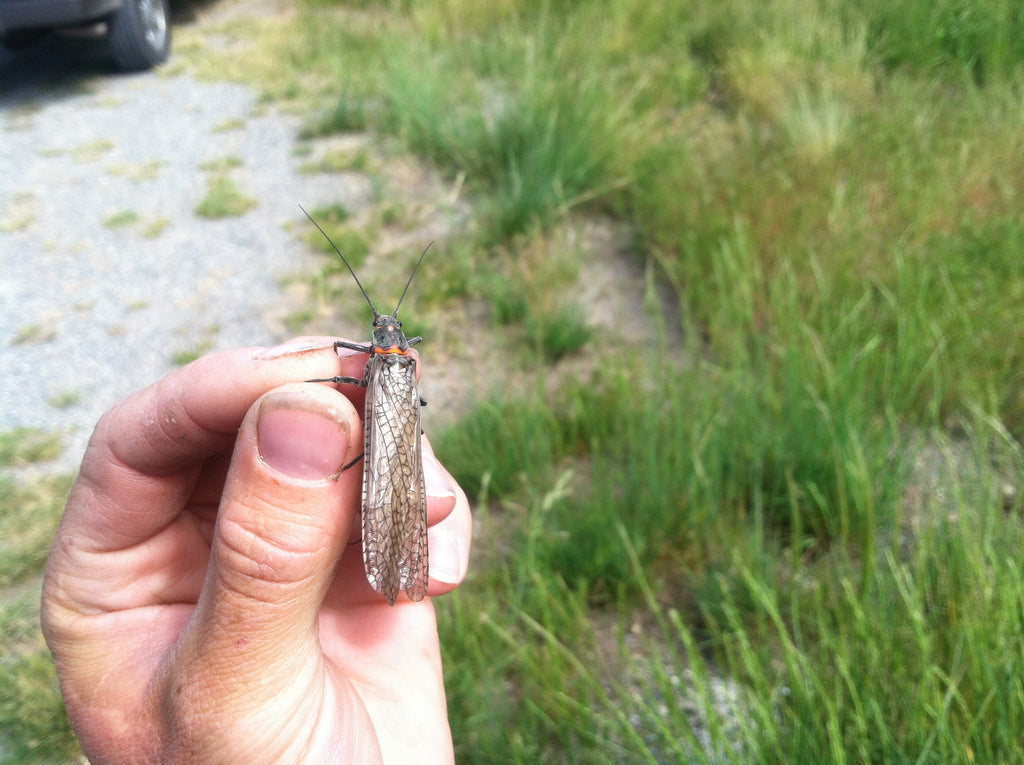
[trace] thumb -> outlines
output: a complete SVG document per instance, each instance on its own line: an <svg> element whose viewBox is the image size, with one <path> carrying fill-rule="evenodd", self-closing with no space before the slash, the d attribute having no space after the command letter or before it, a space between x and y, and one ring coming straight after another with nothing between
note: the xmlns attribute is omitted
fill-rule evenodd
<svg viewBox="0 0 1024 765"><path fill-rule="evenodd" d="M263 675L275 669L289 673L289 662L307 663L313 650L319 651L316 635L317 614L345 545L359 501L361 469L350 469L337 474L362 450L361 422L351 403L334 388L294 383L269 392L251 407L240 428L225 486L212 543L210 567L190 628L206 667L221 660L240 681L247 668Z"/></svg>

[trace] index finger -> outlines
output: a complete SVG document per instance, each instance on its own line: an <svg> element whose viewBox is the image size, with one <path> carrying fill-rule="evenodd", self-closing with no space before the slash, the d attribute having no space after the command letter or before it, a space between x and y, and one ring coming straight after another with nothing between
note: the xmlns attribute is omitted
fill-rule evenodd
<svg viewBox="0 0 1024 765"><path fill-rule="evenodd" d="M230 449L247 410L260 395L282 384L333 375L361 375L365 360L359 353L341 357L333 350L333 338L304 338L274 349L260 348L237 349L202 357L115 405L100 420L89 443L63 522L73 527L79 544L86 544L93 550L123 549L149 538L177 516L207 458Z"/></svg>

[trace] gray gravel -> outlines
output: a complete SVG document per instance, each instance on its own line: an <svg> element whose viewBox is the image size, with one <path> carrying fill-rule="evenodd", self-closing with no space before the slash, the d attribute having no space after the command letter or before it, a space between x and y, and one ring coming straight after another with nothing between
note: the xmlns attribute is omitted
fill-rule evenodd
<svg viewBox="0 0 1024 765"><path fill-rule="evenodd" d="M279 343L289 332L269 318L288 312L279 278L312 271L321 256L313 255L285 229L302 218L299 209L337 201L356 212L373 202L371 179L357 174L300 173L298 167L309 158L293 155L298 119L258 106L252 90L235 84L199 82L187 74L149 73L131 76L92 73L54 92L43 77L0 57L0 77L19 76L19 82L1 81L0 97L0 431L22 425L67 432L64 455L54 469L74 470L96 421L109 405L169 373L177 352ZM229 174L243 192L259 203L243 216L210 221L194 215L212 174L199 166L228 156L242 160ZM105 224L111 215L130 210L138 214L138 221L118 228ZM60 408L56 398L77 398L77 403ZM157 236L148 229L167 223Z"/></svg>

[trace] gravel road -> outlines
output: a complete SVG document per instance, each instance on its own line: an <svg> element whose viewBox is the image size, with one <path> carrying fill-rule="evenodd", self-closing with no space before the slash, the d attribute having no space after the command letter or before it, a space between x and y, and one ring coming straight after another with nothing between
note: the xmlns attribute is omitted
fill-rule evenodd
<svg viewBox="0 0 1024 765"><path fill-rule="evenodd" d="M293 155L298 119L258 105L254 91L236 84L199 82L187 73L118 75L74 46L65 50L58 41L17 56L0 55L0 432L21 425L66 432L64 455L53 469L75 470L95 421L114 402L171 371L176 353L278 343L291 333L269 318L287 313L287 300L278 281L284 276L312 272L319 260L285 228L303 218L297 204L310 208L337 201L356 213L373 202L372 179L355 173L302 173L299 167L310 158ZM228 176L257 204L244 215L211 221L194 213L213 173L203 163L236 158Z"/></svg>

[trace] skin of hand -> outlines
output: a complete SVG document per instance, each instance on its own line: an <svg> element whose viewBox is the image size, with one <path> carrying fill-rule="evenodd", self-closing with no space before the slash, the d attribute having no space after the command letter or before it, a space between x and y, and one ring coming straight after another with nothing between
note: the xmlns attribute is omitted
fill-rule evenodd
<svg viewBox="0 0 1024 765"><path fill-rule="evenodd" d="M274 349L244 349L205 356L119 403L104 415L91 438L47 563L42 604L42 627L54 658L69 717L91 763L232 763L451 762L453 758L434 608L429 597L416 604L402 596L393 608L367 582L358 545L362 463L335 475L362 452L362 390L344 386L352 401L331 385L294 382L337 375L361 377L366 355L338 356L327 338L301 338ZM424 437L424 471L428 499L430 596L452 591L462 580L467 568L472 523L466 496L437 461Z"/></svg>

